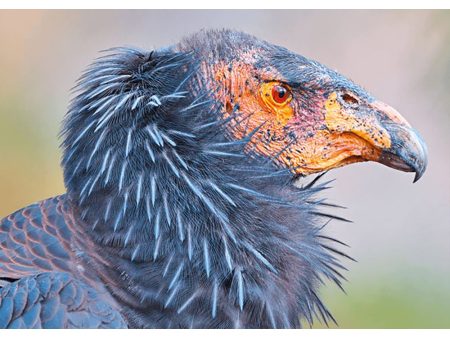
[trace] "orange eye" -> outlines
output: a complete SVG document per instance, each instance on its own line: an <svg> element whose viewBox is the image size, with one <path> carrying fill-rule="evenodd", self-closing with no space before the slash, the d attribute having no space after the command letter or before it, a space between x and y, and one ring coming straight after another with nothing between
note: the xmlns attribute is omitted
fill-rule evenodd
<svg viewBox="0 0 450 338"><path fill-rule="evenodd" d="M261 96L265 104L269 107L276 110L281 109L287 107L292 98L292 94L290 89L288 86L281 83L267 82L262 84L261 89Z"/></svg>
<svg viewBox="0 0 450 338"><path fill-rule="evenodd" d="M277 85L273 86L271 94L273 99L276 103L281 104L285 103L290 97L291 95L289 90L285 87L281 85Z"/></svg>
<svg viewBox="0 0 450 338"><path fill-rule="evenodd" d="M291 90L288 85L278 82L264 82L261 86L260 91L260 95L262 107L261 108L266 112L272 115L268 115L273 117L277 123L285 124L288 120L294 116L294 109L293 105L289 104L292 101L293 97Z"/></svg>

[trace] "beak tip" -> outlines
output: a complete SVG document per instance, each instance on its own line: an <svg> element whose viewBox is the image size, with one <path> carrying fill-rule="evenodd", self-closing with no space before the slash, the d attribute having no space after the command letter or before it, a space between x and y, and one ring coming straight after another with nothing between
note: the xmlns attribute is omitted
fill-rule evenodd
<svg viewBox="0 0 450 338"><path fill-rule="evenodd" d="M428 163L428 151L426 143L424 141L420 135L416 131L416 137L418 138L419 150L417 155L418 157L416 164L414 168L416 173L414 179L413 183L415 183L422 177L426 170Z"/></svg>
<svg viewBox="0 0 450 338"><path fill-rule="evenodd" d="M419 166L415 167L415 174L414 178L413 183L416 183L424 174L426 170L427 164L427 160L425 156L419 164Z"/></svg>
<svg viewBox="0 0 450 338"><path fill-rule="evenodd" d="M415 173L413 183L416 183L424 174L426 170L428 162L428 155L427 146L418 132L411 128L407 128L397 125L391 127L394 142L392 147L388 150L384 151L380 157L380 162L395 169Z"/></svg>
<svg viewBox="0 0 450 338"><path fill-rule="evenodd" d="M423 175L423 172L416 172L415 175L413 182L413 184L417 182Z"/></svg>

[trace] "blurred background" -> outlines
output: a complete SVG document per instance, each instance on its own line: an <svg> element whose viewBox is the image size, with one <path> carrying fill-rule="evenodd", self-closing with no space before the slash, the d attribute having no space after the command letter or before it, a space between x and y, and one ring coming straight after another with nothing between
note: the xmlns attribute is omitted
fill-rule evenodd
<svg viewBox="0 0 450 338"><path fill-rule="evenodd" d="M357 10L209 11L186 10L180 11L139 10L127 11L11 11L3 10L0 16L0 218L28 204L65 192L59 162L61 154L57 135L71 96L70 89L84 68L97 56L99 50L122 45L151 49L174 43L187 34L203 28L233 28L245 31L319 61L351 78L381 100L395 107L421 132L429 147L429 167L423 178L413 186L413 175L395 171L375 163L358 164L332 171L327 177L337 179L332 190L325 193L333 201L349 208L340 213L355 223L330 223L326 232L351 245L346 252L357 259L358 263L346 262L347 271L346 295L330 284L320 290L341 328L450 328L450 30L450 11L361 11Z"/></svg>

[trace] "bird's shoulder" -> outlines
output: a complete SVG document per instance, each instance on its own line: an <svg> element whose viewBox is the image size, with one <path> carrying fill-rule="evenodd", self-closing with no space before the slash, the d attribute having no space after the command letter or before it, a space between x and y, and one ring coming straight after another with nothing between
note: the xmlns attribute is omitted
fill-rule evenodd
<svg viewBox="0 0 450 338"><path fill-rule="evenodd" d="M8 285L0 290L0 328L127 328L126 323L117 309L105 298L103 294L85 283L77 279L71 274L63 272L48 272L26 277Z"/></svg>
<svg viewBox="0 0 450 338"><path fill-rule="evenodd" d="M73 259L73 254L71 250L71 244L73 232L68 224L67 200L66 195L61 195L32 204L7 216L0 221L0 279L16 279L49 271L71 271L70 263Z"/></svg>

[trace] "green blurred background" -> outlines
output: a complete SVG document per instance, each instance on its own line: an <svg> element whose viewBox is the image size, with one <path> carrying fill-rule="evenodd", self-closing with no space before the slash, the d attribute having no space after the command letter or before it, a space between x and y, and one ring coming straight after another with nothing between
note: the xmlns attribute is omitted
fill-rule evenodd
<svg viewBox="0 0 450 338"><path fill-rule="evenodd" d="M421 181L412 185L413 176L371 163L354 165L331 172L328 176L337 178L334 189L326 193L331 200L349 207L340 214L353 220L353 224L331 223L326 231L351 245L347 251L359 263L345 262L349 269L345 295L332 285L322 288L323 297L342 328L450 328L450 91L450 11L315 11L311 10L255 11L164 11L149 10L129 11L12 11L2 10L0 18L0 218L26 205L64 191L57 134L70 97L70 89L81 72L102 50L113 46L128 45L150 49L177 42L184 35L202 28L225 27L243 30L317 60L339 71L365 87L377 97L395 107L421 132L429 147L429 169Z"/></svg>

